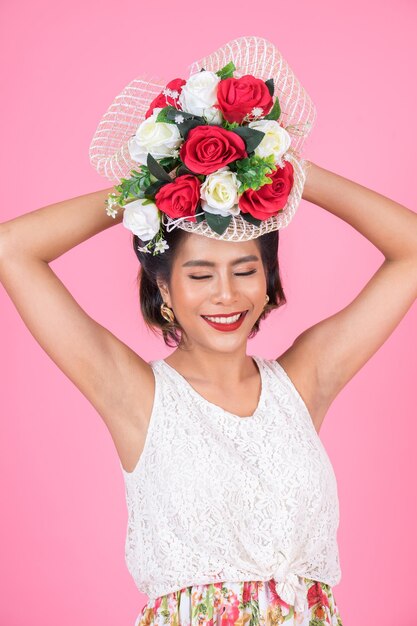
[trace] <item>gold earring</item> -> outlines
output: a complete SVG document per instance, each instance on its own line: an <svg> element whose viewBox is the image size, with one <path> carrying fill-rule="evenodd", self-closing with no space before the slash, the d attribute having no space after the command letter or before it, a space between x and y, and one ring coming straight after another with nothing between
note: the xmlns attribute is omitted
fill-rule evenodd
<svg viewBox="0 0 417 626"><path fill-rule="evenodd" d="M173 311L164 301L160 308L161 314L164 319L170 323L173 323L175 319L175 316Z"/></svg>
<svg viewBox="0 0 417 626"><path fill-rule="evenodd" d="M267 293L266 296L264 308L266 306L269 301L269 297Z"/></svg>

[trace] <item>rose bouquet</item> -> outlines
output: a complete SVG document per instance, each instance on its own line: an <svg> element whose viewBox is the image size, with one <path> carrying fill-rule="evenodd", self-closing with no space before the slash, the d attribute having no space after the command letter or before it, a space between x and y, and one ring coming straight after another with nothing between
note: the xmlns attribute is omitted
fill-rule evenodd
<svg viewBox="0 0 417 626"><path fill-rule="evenodd" d="M197 223L205 219L211 229L220 235L226 230L233 216L239 216L255 225L275 215L285 207L294 182L292 164L286 157L291 144L291 137L279 121L281 110L278 98L274 96L273 78L265 81L248 74L238 78L233 77L236 66L232 61L216 72L201 70L185 80L178 78L171 81L151 103L143 121L128 142L128 148L131 159L140 164L139 171L132 169L130 178L122 178L106 201L108 215L116 216L118 207L124 207L123 225L148 244L138 249L144 252L162 253L169 247L164 237L163 225L168 216L171 226L181 219Z"/></svg>

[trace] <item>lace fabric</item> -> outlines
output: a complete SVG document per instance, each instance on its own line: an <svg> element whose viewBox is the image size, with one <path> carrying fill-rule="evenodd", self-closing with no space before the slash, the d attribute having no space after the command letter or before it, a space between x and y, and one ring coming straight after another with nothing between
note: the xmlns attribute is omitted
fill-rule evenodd
<svg viewBox="0 0 417 626"><path fill-rule="evenodd" d="M307 578L332 586L341 579L337 541L339 507L336 478L328 455L315 429L306 405L285 371L276 360L253 356L261 374L262 386L257 408L251 416L240 417L210 402L201 396L182 375L161 359L150 362L155 376L155 397L144 448L133 472L122 470L125 482L128 517L125 555L127 566L139 590L147 594L151 604L157 598L188 586L229 581L276 581L276 591L282 600L300 611L307 606Z"/></svg>

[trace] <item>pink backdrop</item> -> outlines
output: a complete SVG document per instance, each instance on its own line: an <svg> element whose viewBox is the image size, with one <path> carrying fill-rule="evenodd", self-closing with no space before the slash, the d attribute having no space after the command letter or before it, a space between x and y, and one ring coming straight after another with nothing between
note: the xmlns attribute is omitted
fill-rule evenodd
<svg viewBox="0 0 417 626"><path fill-rule="evenodd" d="M111 186L89 164L88 147L100 117L120 90L134 77L149 70L167 79L187 75L187 65L229 40L240 35L261 35L275 42L318 106L318 119L306 147L307 159L374 189L415 210L415 144L417 130L415 74L417 69L416 4L410 0L288 3L264 2L255 16L253 3L210 2L200 17L194 2L78 2L27 1L1 4L0 51L3 90L1 123L2 221L57 201ZM123 479L111 437L95 410L33 339L1 286L1 415L0 466L2 497L0 548L0 625L5 626L94 626L132 625L147 597L138 593L124 563L126 516ZM416 435L417 307L413 306L391 337L339 395L328 412L320 433L338 477L341 519L339 530L342 581L334 590L345 626L417 624L414 557L416 553L415 518ZM256 338L250 341L248 352L276 358L302 330L350 303L384 259L377 249L350 226L305 200L281 240L282 276L288 304L269 318ZM53 262L52 267L86 311L148 360L167 356L172 351L145 329L139 315L135 279L137 268L128 231L119 224Z"/></svg>

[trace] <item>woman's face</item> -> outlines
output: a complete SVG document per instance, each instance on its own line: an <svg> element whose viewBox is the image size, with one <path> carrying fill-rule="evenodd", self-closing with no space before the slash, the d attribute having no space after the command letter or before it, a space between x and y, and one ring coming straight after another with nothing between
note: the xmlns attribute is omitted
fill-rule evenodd
<svg viewBox="0 0 417 626"><path fill-rule="evenodd" d="M215 350L234 350L246 341L253 326L264 309L267 284L260 252L256 240L241 242L230 242L215 239L189 232L181 243L173 265L170 291L160 286L163 299L173 310L177 321L185 331L187 347L198 345ZM210 325L202 316L223 316L243 312L247 311L241 324L233 330L221 330Z"/></svg>

